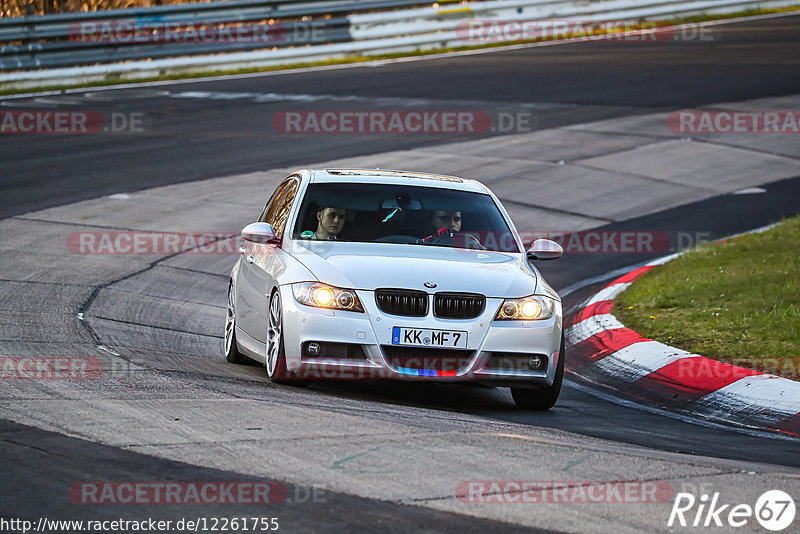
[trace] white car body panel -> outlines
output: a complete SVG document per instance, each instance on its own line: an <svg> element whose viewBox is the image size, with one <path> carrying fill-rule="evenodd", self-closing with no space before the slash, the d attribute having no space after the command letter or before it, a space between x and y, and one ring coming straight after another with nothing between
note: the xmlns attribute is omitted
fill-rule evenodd
<svg viewBox="0 0 800 534"><path fill-rule="evenodd" d="M320 279L332 285L357 289L372 289L384 287L420 288L422 282L431 281L437 284L436 291L475 291L476 287L486 296L521 297L533 294L536 286L536 275L521 265L521 255L489 251L457 249L446 247L423 247L412 245L395 244L339 243L307 241L295 243L295 257ZM380 265L380 269L365 269L364 265Z"/></svg>
<svg viewBox="0 0 800 534"><path fill-rule="evenodd" d="M546 387L552 386L561 359L562 323L561 302L523 253L460 249L447 247L381 243L293 240L288 230L279 246L250 243L232 270L231 282L235 298L237 344L242 353L263 363L266 359L267 316L270 297L275 290L281 294L286 368L302 378L396 378L417 380L468 381ZM468 345L460 354L469 355L469 364L448 375L410 375L391 364L386 347L391 345L393 326L468 332ZM311 183L385 183L459 190L489 195L507 223L519 250L525 249L503 205L486 187L476 181L387 171L345 171L341 174L304 170L292 174L299 178L299 186L288 216L287 228L293 228L304 194ZM355 291L365 312L324 309L301 304L294 297L291 284L316 281ZM428 292L428 314L423 317L401 316L385 313L378 305L374 291L380 288L398 288ZM497 321L495 317L504 299L526 297L534 294L555 296L554 314L550 319ZM441 292L478 293L485 296L485 306L477 318L466 319L443 319L432 314L434 294ZM364 358L311 358L301 352L305 342L336 343L362 347ZM537 370L489 368L489 357L506 353L546 356L546 368ZM435 288L425 287L426 282L436 284Z"/></svg>

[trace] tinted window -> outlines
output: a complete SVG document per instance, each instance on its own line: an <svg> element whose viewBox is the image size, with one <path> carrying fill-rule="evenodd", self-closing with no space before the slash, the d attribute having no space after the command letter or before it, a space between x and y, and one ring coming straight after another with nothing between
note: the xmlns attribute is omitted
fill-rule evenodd
<svg viewBox="0 0 800 534"><path fill-rule="evenodd" d="M292 235L294 239L308 239L317 228L317 212L327 207L337 208L346 210L345 225L335 239L348 241L398 243L417 245L483 249L508 252L520 252L504 217L490 195L433 187L388 185L382 184L322 183L308 186Z"/></svg>
<svg viewBox="0 0 800 534"><path fill-rule="evenodd" d="M277 204L277 208L273 217L270 221L278 237L282 236L284 231L289 213L298 188L298 184L296 181L292 181L288 186L285 193L281 199Z"/></svg>
<svg viewBox="0 0 800 534"><path fill-rule="evenodd" d="M259 222L266 222L270 223L279 206L279 202L282 198L284 193L293 181L294 180L286 180L277 187L270 199L267 203L259 218Z"/></svg>

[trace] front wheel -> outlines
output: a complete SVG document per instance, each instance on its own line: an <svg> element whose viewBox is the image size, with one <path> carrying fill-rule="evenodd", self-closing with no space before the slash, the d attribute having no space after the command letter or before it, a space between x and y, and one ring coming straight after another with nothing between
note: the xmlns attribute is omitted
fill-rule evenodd
<svg viewBox="0 0 800 534"><path fill-rule="evenodd" d="M283 333L282 312L282 306L279 291L275 290L272 295L270 302L267 337L266 358L265 366L267 375L271 382L281 384L289 384L297 386L303 386L309 382L296 379L293 374L288 372L286 365L285 346Z"/></svg>
<svg viewBox="0 0 800 534"><path fill-rule="evenodd" d="M531 410L547 410L554 406L559 396L563 380L565 353L565 346L564 337L562 333L559 357L553 384L549 388L532 389L517 387L511 387L511 393L514 401L519 408Z"/></svg>

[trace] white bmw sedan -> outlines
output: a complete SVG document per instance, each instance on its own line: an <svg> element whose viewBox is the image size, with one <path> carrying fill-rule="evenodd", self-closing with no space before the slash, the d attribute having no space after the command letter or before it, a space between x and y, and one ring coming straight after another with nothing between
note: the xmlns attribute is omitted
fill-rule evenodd
<svg viewBox="0 0 800 534"><path fill-rule="evenodd" d="M561 257L562 248L550 240L536 240L527 251L502 204L487 187L476 181L441 175L399 171L351 169L299 170L279 184L257 221L243 228L240 255L230 275L224 339L225 356L229 362L242 363L248 358L262 362L272 382L301 384L322 379L393 379L471 382L510 387L517 406L530 409L548 409L555 404L561 388L564 366L564 349L561 300L531 262Z"/></svg>

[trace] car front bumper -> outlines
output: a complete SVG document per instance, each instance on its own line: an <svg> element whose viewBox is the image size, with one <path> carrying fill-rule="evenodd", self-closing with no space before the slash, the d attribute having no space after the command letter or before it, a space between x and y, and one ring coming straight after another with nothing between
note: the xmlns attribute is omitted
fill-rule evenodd
<svg viewBox="0 0 800 534"><path fill-rule="evenodd" d="M513 385L535 387L550 387L553 383L559 359L562 334L562 307L557 301L552 318L538 321L494 321L495 316L504 299L487 297L484 311L476 319L441 319L430 314L425 317L398 316L386 314L377 307L373 291L356 290L365 312L340 311L311 307L296 302L290 285L280 287L283 306L284 339L287 369L300 379L324 380L389 379L455 382L482 382L498 385ZM462 350L415 347L399 347L392 344L392 328L403 327L467 332L467 346ZM306 348L310 342L325 347L335 347L338 354L332 358L323 354L312 356ZM531 368L528 362L531 355L539 355L544 362L537 368Z"/></svg>

